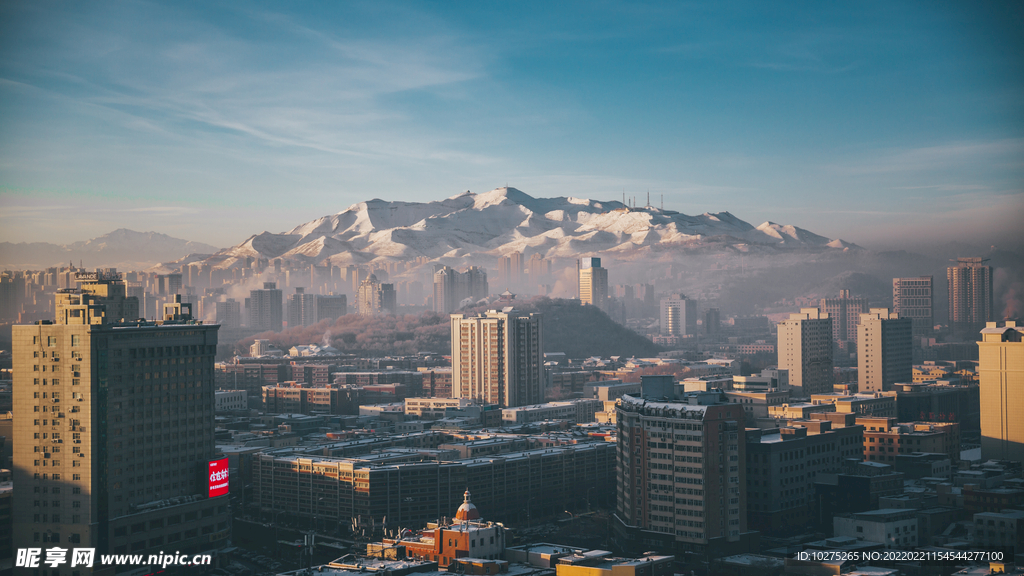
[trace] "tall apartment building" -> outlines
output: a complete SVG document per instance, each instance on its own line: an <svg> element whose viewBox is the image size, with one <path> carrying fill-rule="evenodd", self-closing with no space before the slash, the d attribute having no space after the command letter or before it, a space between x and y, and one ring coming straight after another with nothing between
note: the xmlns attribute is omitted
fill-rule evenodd
<svg viewBox="0 0 1024 576"><path fill-rule="evenodd" d="M704 332L708 335L713 335L719 332L721 324L719 308L710 308L705 312L704 325Z"/></svg>
<svg viewBox="0 0 1024 576"><path fill-rule="evenodd" d="M1019 326L1013 321L1006 321L1002 328L995 322L989 322L981 332L978 372L979 376L981 415L981 446L983 459L1024 460L1024 339L1024 326Z"/></svg>
<svg viewBox="0 0 1024 576"><path fill-rule="evenodd" d="M258 331L269 331L280 332L283 327L283 300L282 291L278 289L275 282L263 282L263 289L259 289L250 291L249 306L249 328Z"/></svg>
<svg viewBox="0 0 1024 576"><path fill-rule="evenodd" d="M397 311L397 298L393 284L380 284L375 274L370 274L359 286L357 297L359 314L372 316L383 315L394 315Z"/></svg>
<svg viewBox="0 0 1024 576"><path fill-rule="evenodd" d="M872 308L869 313L862 314L858 328L859 339L858 360L858 387L861 392L887 391L892 389L896 383L908 383L913 381L912 336L912 321L908 318L903 318L886 308Z"/></svg>
<svg viewBox="0 0 1024 576"><path fill-rule="evenodd" d="M689 335L694 335L696 331L697 312L695 300L691 300L680 294L676 294L661 300L660 309L660 330L662 335L678 336Z"/></svg>
<svg viewBox="0 0 1024 576"><path fill-rule="evenodd" d="M949 324L952 333L957 336L966 337L972 336L988 322L994 320L992 268L984 264L989 260L979 257L958 258L956 266L947 267Z"/></svg>
<svg viewBox="0 0 1024 576"><path fill-rule="evenodd" d="M589 257L580 259L580 266L578 276L579 280L579 294L582 305L593 305L605 310L608 297L608 279L607 270L601 266L601 259L596 257Z"/></svg>
<svg viewBox="0 0 1024 576"><path fill-rule="evenodd" d="M460 272L444 265L434 273L434 311L440 314L450 314L461 308L463 300L470 298L475 302L485 298L489 295L489 289L486 271L476 266L471 266L464 272Z"/></svg>
<svg viewBox="0 0 1024 576"><path fill-rule="evenodd" d="M309 326L317 323L316 306L316 294L306 294L303 287L296 287L294 294L288 298L288 304L287 308L289 328L297 326Z"/></svg>
<svg viewBox="0 0 1024 576"><path fill-rule="evenodd" d="M546 280L550 274L551 266L551 261L544 258L540 253L535 253L528 259L527 266L528 273L531 283L538 284Z"/></svg>
<svg viewBox="0 0 1024 576"><path fill-rule="evenodd" d="M453 373L452 398L469 398L482 402L508 407L536 404L544 402L543 327L541 314L523 314L511 308L492 310L480 315L451 314L452 369Z"/></svg>
<svg viewBox="0 0 1024 576"><path fill-rule="evenodd" d="M520 252L515 252L499 258L498 265L498 281L507 289L521 286L525 265L524 254Z"/></svg>
<svg viewBox="0 0 1024 576"><path fill-rule="evenodd" d="M849 290L841 290L838 298L822 298L818 309L832 319L832 340L838 343L849 342L857 343L858 335L857 327L861 314L870 312L867 298L852 297Z"/></svg>
<svg viewBox="0 0 1024 576"><path fill-rule="evenodd" d="M907 278L893 278L893 311L903 318L911 318L914 336L926 336L933 332L934 322L933 276L922 276Z"/></svg>
<svg viewBox="0 0 1024 576"><path fill-rule="evenodd" d="M640 396L623 395L615 414L618 428L617 457L617 505L613 530L620 546L628 550L657 548L669 552L714 557L748 551L755 536L746 529L746 444L744 434L744 415L741 407L718 402L719 394L698 393L692 397L678 401L652 401Z"/></svg>
<svg viewBox="0 0 1024 576"><path fill-rule="evenodd" d="M833 339L832 318L827 314L813 308L803 308L800 313L791 314L790 318L779 323L777 327L778 335L778 369L789 370L789 383L795 390L793 396L805 396L832 392L833 376Z"/></svg>
<svg viewBox="0 0 1024 576"><path fill-rule="evenodd" d="M19 548L60 546L96 549L99 554L156 554L165 549L191 554L223 547L230 535L227 501L227 460L218 457L214 441L214 407L213 364L219 327L191 320L190 305L178 302L165 305L163 322L120 321L119 312L138 306L133 298L124 298L124 285L112 275L79 275L81 289L66 289L56 293L56 320L13 326L14 400L14 475L19 497L14 502L14 547ZM48 574L73 574L68 563Z"/></svg>
<svg viewBox="0 0 1024 576"><path fill-rule="evenodd" d="M228 330L238 330L241 325L241 304L232 298L229 298L224 301L219 301L215 303L215 322Z"/></svg>

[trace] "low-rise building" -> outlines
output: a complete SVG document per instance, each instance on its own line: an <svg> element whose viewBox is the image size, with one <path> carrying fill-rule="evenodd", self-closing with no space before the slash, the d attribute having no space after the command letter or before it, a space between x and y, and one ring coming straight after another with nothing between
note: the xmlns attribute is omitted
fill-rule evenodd
<svg viewBox="0 0 1024 576"><path fill-rule="evenodd" d="M248 409L248 394L246 390L230 390L226 391L218 390L215 393L215 412L220 412L242 410Z"/></svg>
<svg viewBox="0 0 1024 576"><path fill-rule="evenodd" d="M595 414L604 409L604 404L601 400L590 398L584 398L569 401L549 402L544 404L506 408L502 409L502 422L508 424L522 424L547 420L566 420L581 424L595 421Z"/></svg>
<svg viewBox="0 0 1024 576"><path fill-rule="evenodd" d="M897 406L896 393L889 391L851 394L816 394L811 396L811 402L818 401L822 403L832 403L835 407L835 411L841 413L851 413L859 417L897 417Z"/></svg>
<svg viewBox="0 0 1024 576"><path fill-rule="evenodd" d="M947 422L918 422L898 423L894 417L884 418L857 418L856 423L865 426L863 460L894 464L897 455L921 452L940 453L948 455L951 461L955 463L960 461L960 433L958 424Z"/></svg>
<svg viewBox="0 0 1024 576"><path fill-rule="evenodd" d="M972 544L979 548L1011 547L1019 551L1024 547L1024 511L1020 510L1005 509L999 512L985 512L974 514L973 521Z"/></svg>
<svg viewBox="0 0 1024 576"><path fill-rule="evenodd" d="M835 535L856 538L867 541L883 543L886 549L908 549L918 546L917 518L913 510L895 509L880 509L839 516L834 518L833 523Z"/></svg>
<svg viewBox="0 0 1024 576"><path fill-rule="evenodd" d="M375 549L394 547L404 548L404 557L413 558L436 562L440 568L446 568L454 562L470 560L498 560L502 558L506 542L506 529L501 523L485 522L481 514L471 500L470 491L466 489L463 503L458 508L452 520L441 523L434 522L428 523L426 529L397 539L385 539L380 543L367 545L367 552L372 555Z"/></svg>

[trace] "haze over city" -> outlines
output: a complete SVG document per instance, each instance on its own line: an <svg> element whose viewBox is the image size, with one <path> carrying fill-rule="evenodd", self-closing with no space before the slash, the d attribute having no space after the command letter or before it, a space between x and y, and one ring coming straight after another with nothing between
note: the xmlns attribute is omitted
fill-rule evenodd
<svg viewBox="0 0 1024 576"><path fill-rule="evenodd" d="M1021 15L1016 3L805 3L792 5L663 3L509 4L352 3L315 5L133 2L77 5L7 2L0 10L0 116L0 241L74 243L126 226L225 247L265 230L275 233L366 199L436 201L469 190L479 193L509 184L538 197L572 196L608 201L626 196L689 214L728 211L756 225L766 220L795 225L873 249L958 241L984 246L1020 243L1016 225L1022 213L1024 135Z"/></svg>
<svg viewBox="0 0 1024 576"><path fill-rule="evenodd" d="M67 576L452 576L808 576L1024 576L1024 71L1024 4L1017 2L731 2L46 2L0 2L0 575Z"/></svg>

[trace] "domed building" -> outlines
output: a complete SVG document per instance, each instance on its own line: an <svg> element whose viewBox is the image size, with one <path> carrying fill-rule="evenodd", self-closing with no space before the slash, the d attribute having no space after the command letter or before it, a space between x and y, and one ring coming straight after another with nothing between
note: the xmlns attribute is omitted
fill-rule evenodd
<svg viewBox="0 0 1024 576"><path fill-rule="evenodd" d="M373 556L373 548L382 548L403 547L405 557L438 562L439 568L443 569L457 559L469 558L487 560L502 559L505 548L505 527L500 523L484 521L481 513L472 502L468 488L464 494L464 502L460 505L452 519L446 519L438 523L428 523L426 529L414 534L393 539L384 539L381 544L368 545L367 553Z"/></svg>
<svg viewBox="0 0 1024 576"><path fill-rule="evenodd" d="M474 521L481 520L482 518L476 506L471 502L469 489L468 488L464 494L464 502L457 510L455 517L455 521Z"/></svg>

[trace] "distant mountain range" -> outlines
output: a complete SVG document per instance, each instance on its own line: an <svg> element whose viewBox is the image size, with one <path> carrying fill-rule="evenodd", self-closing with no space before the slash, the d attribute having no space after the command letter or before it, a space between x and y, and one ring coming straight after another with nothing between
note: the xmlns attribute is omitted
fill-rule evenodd
<svg viewBox="0 0 1024 576"><path fill-rule="evenodd" d="M37 269L65 265L72 261L77 266L80 262L88 268L101 267L117 267L123 269L141 269L163 262L177 260L192 254L209 255L218 252L219 248L202 243L185 240L154 232L139 232L123 228L93 239L64 245L41 242L33 243L0 243L0 267L14 269Z"/></svg>
<svg viewBox="0 0 1024 576"><path fill-rule="evenodd" d="M302 224L284 233L263 232L206 259L217 267L230 267L250 257L316 263L328 260L334 265L361 264L381 257L405 261L424 256L430 260L499 257L513 252L538 253L547 258L573 258L590 253L628 261L651 251L700 249L727 250L736 252L809 250L817 252L860 248L841 240L828 238L794 226L767 222L755 227L727 212L707 213L697 216L651 207L630 207L616 201L606 202L569 197L535 198L514 188L500 188L481 194L467 192L439 201L425 203L372 200L350 206L346 210Z"/></svg>

